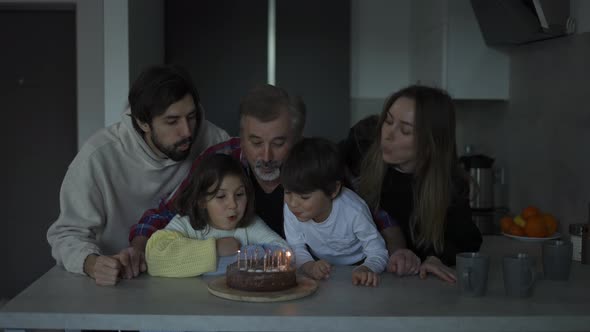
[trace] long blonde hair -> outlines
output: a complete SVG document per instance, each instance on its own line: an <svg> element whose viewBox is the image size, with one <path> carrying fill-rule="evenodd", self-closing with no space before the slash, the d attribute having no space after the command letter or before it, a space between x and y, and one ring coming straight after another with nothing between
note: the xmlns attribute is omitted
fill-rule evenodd
<svg viewBox="0 0 590 332"><path fill-rule="evenodd" d="M383 182L387 166L383 160L381 148L381 130L389 109L398 98L403 97L409 98L415 101L414 135L416 151L416 166L414 172L413 194L414 210L410 218L410 225L412 240L417 248L433 247L436 253L442 253L444 249L444 235L447 211L451 203L454 189L453 179L457 178L461 171L458 165L455 138L455 114L453 102L445 91L430 87L413 85L403 89L389 96L386 100L377 126L375 138L362 163L359 190L360 195L374 211L379 208Z"/></svg>

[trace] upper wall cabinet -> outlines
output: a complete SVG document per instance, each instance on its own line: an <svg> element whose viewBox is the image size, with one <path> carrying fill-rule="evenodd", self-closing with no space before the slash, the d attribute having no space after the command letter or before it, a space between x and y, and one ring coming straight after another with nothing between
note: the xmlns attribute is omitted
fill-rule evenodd
<svg viewBox="0 0 590 332"><path fill-rule="evenodd" d="M469 0L415 0L411 2L410 77L412 82L439 87L445 89L456 99L488 99L507 100L509 96L509 56L495 49L488 47L485 43Z"/></svg>

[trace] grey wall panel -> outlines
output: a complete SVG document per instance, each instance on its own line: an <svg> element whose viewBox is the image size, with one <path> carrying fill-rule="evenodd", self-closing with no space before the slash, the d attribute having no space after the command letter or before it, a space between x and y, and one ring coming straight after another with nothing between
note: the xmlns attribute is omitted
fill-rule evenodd
<svg viewBox="0 0 590 332"><path fill-rule="evenodd" d="M76 85L75 14L73 10L0 10L0 40L2 44L0 55L0 108L3 124L0 133L0 149L3 155L0 171L0 208L2 212L2 230L0 234L0 252L4 253L0 259L0 298L14 296L55 264L46 239L46 230L59 214L59 189L68 166L77 151L76 110Z"/></svg>
<svg viewBox="0 0 590 332"><path fill-rule="evenodd" d="M239 127L238 106L240 98L254 85L266 82L267 72L266 66L267 58L267 0L236 1L232 0L208 0L198 1L170 0L165 2L165 34L166 62L184 65L190 71L201 96L203 104L206 110L208 119L227 130L232 135L237 135Z"/></svg>
<svg viewBox="0 0 590 332"><path fill-rule="evenodd" d="M276 20L277 51L276 70L276 82L290 91L301 95L307 104L308 115L305 135L321 136L335 140L343 139L348 130L350 121L350 1L332 0L302 0L300 1L277 1Z"/></svg>

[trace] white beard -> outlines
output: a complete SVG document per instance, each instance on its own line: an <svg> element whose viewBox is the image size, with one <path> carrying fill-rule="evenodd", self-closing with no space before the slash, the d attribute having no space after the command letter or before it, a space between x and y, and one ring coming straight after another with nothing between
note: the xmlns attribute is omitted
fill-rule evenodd
<svg viewBox="0 0 590 332"><path fill-rule="evenodd" d="M274 168L274 169L271 173L262 172L261 167L255 167L254 170L255 173L258 178L263 181L274 181L278 179L280 175L280 168Z"/></svg>

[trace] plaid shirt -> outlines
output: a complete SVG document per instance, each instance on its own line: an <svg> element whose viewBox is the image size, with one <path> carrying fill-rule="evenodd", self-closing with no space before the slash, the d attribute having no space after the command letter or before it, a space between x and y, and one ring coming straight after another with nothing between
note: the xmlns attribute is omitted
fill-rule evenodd
<svg viewBox="0 0 590 332"><path fill-rule="evenodd" d="M373 212L372 216L378 230L379 231L381 231L389 227L395 226L399 225L399 223L389 215L386 211L382 209L378 209L377 211Z"/></svg>
<svg viewBox="0 0 590 332"><path fill-rule="evenodd" d="M129 235L129 243L137 236L145 236L149 238L155 231L165 228L169 222L176 214L174 207L175 201L190 182L191 177L194 171L204 157L212 154L219 153L230 155L239 160L248 174L250 173L248 163L242 153L240 145L240 138L237 137L210 147L201 154L192 164L188 174L177 189L166 199L161 200L158 208L150 209L145 212L137 224L132 226Z"/></svg>

